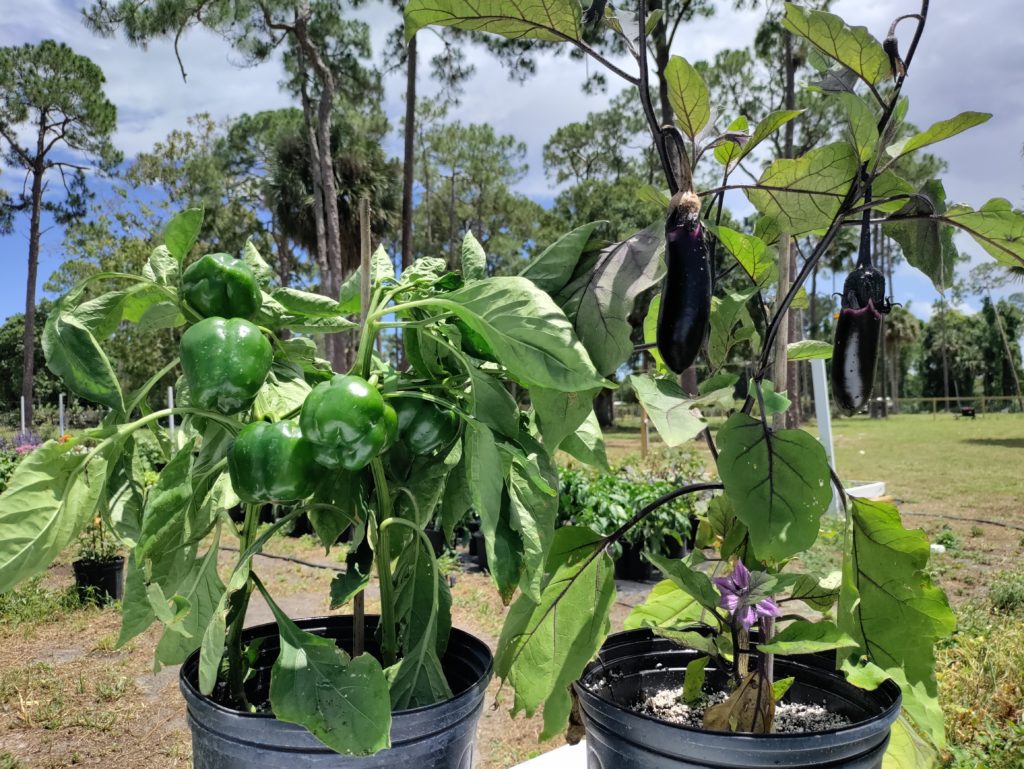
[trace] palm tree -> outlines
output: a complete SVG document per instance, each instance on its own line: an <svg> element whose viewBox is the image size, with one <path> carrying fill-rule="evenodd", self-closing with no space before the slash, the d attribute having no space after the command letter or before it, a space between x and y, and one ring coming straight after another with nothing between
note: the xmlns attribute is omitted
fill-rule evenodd
<svg viewBox="0 0 1024 769"><path fill-rule="evenodd" d="M883 376L889 375L890 391L896 404L900 393L900 386L902 350L906 345L912 344L920 338L922 330L922 322L905 307L897 306L885 317L884 328L884 342L887 352L888 372L883 372Z"/></svg>

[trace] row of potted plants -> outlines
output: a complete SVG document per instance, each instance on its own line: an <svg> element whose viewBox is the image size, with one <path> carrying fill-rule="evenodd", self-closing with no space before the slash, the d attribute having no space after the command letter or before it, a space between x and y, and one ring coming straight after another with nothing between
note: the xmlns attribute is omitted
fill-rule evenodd
<svg viewBox="0 0 1024 769"><path fill-rule="evenodd" d="M39 572L96 516L129 549L120 644L159 623L158 665L180 664L197 769L294 766L470 766L475 727L492 670L514 691L513 712L543 710L544 737L584 720L591 766L881 766L893 723L903 766L923 765L926 741L941 746L943 731L934 675L934 643L953 629L948 603L926 574L928 543L891 506L843 496L820 445L806 433L773 426L790 404L768 381L773 362L830 356L830 344L778 345L780 321L841 228L882 221L913 263L933 276L954 225L963 228L1001 262L1019 263L1024 219L999 199L980 208L946 207L938 181L914 190L892 170L893 160L984 121L968 112L917 133L908 128L902 87L929 10L898 19L884 43L830 14L787 5L782 23L817 52L822 88L848 111L850 139L770 163L755 184L730 184L729 177L756 147L798 113L779 111L752 128L741 115L711 119L710 95L698 71L677 56L666 71L677 127L658 126L650 108L646 34L655 17L595 4L591 16L636 59L636 75L605 59L587 43L577 0L528 3L412 0L406 8L407 35L432 23L574 45L635 86L666 174L669 194L651 190L668 221L615 244L597 241L600 223L587 223L551 244L515 276L487 277L484 249L467 233L456 272L442 259L422 258L398 275L382 249L370 260L368 295L357 272L333 298L273 284L271 270L250 244L240 258L209 253L191 261L203 214L191 209L173 218L141 274L94 274L57 303L43 333L48 365L76 395L110 409L102 424L65 442L48 441L24 458L0 500L0 591ZM657 373L631 376L630 384L668 446L704 437L719 478L682 485L641 506L611 532L557 524L559 481L556 451L597 466L604 451L591 400L635 351L628 320L638 295L663 285L646 330L660 355ZM347 568L330 587L333 608L350 607L375 574L381 597L379 618L352 613L295 622L280 609L252 557L303 514L327 549L352 530ZM436 519L447 536L471 513L478 516L490 578L509 610L494 659L484 643L451 626L451 597L425 528ZM634 616L635 628L608 639L615 588L610 551L667 503L693 497L696 547L683 557L646 556L666 577ZM869 238L844 299L839 380L846 405L863 398L886 302L873 282ZM121 322L182 330L180 352L139 391L124 392L103 349L103 338ZM844 564L839 577L800 571L798 555L812 545L835 492L847 518ZM722 369L724 350L750 345L751 395L712 436L699 412L702 405L730 405L737 376ZM814 734L776 734L776 710L821 704L840 718ZM715 213L729 189L743 190L760 215L754 235L721 227ZM318 355L313 336L351 333L358 351L352 370L337 373ZM778 250L786 237L811 235L816 245L792 281L779 283ZM644 712L654 687L701 716L695 725L673 724ZM715 374L695 396L684 393L674 376L706 348ZM376 355L374 341L383 329L399 329L409 366L401 371ZM146 399L157 381L180 370L178 408L152 411ZM140 435L158 442L165 465L149 488L139 476ZM743 289L714 296L711 267L729 259L744 276ZM262 595L276 619L270 626L243 626L252 595ZM716 162L724 183L710 190L692 189L695 166ZM219 542L237 536L239 555L226 575L218 569ZM184 421L174 446L158 424L172 414ZM260 510L269 503L285 512L261 528ZM510 395L511 384L530 393L527 411ZM913 38L895 35L907 21ZM240 524L227 513L241 503Z"/></svg>

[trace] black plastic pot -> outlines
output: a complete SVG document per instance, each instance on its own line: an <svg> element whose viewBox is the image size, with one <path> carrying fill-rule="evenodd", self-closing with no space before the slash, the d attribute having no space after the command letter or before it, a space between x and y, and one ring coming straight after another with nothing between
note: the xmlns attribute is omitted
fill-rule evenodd
<svg viewBox="0 0 1024 769"><path fill-rule="evenodd" d="M92 600L102 606L112 601L121 599L123 595L124 558L120 556L107 560L80 559L72 563L78 595L81 601Z"/></svg>
<svg viewBox="0 0 1024 769"><path fill-rule="evenodd" d="M432 545L436 557L440 557L444 552L447 546L443 531L429 527L425 529L425 533Z"/></svg>
<svg viewBox="0 0 1024 769"><path fill-rule="evenodd" d="M619 558L614 562L616 579L644 582L650 579L652 572L652 565L642 557L643 547L643 542L631 543L624 540L621 543L622 552Z"/></svg>
<svg viewBox="0 0 1024 769"><path fill-rule="evenodd" d="M851 719L853 725L839 729L805 734L746 735L699 730L671 724L628 709L658 689L681 686L686 665L701 654L683 648L644 629L614 634L607 639L596 660L590 663L575 686L585 717L589 769L746 769L827 767L831 769L880 769L892 726L899 714L901 701L900 689L890 680L873 692L854 687L833 669L825 656L775 657L775 677L795 676L796 680L786 696L789 701L820 704ZM724 675L708 668L708 681Z"/></svg>
<svg viewBox="0 0 1024 769"><path fill-rule="evenodd" d="M485 691L492 674L492 654L482 641L458 629L452 629L442 666L455 697L442 703L393 713L391 736L392 747L373 756L354 757L335 754L302 727L276 720L271 714L244 713L220 706L198 691L198 652L191 654L181 668L179 684L186 701L193 746L193 769L380 769L411 766L417 769L470 769L473 762L476 726L482 711ZM256 674L251 682L250 698L266 697L271 667L280 649L276 624L271 623L248 628L243 635L245 643L259 636L266 639L260 647ZM301 620L296 623L305 631L335 639L340 646L351 652L352 617L348 615ZM372 639L378 618L367 616L365 637Z"/></svg>
<svg viewBox="0 0 1024 769"><path fill-rule="evenodd" d="M477 558L479 554L478 550L480 545L482 545L482 535L478 539L477 535L480 529L480 523L477 521L468 521L466 524L467 535L468 553L471 557Z"/></svg>
<svg viewBox="0 0 1024 769"><path fill-rule="evenodd" d="M472 535L470 550L471 554L475 555L478 565L481 570L488 571L487 551L483 533L480 531L475 531Z"/></svg>

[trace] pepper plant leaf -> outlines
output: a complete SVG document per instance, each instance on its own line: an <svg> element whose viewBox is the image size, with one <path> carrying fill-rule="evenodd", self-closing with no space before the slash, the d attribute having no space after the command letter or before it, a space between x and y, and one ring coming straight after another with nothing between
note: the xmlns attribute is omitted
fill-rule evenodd
<svg viewBox="0 0 1024 769"><path fill-rule="evenodd" d="M668 97L679 126L692 141L707 124L711 115L709 90L702 76L690 63L680 56L672 56L665 69L664 74L668 89Z"/></svg>
<svg viewBox="0 0 1024 769"><path fill-rule="evenodd" d="M609 468L602 429L595 414L593 410L573 434L565 438L558 446L561 450L583 463L607 470Z"/></svg>
<svg viewBox="0 0 1024 769"><path fill-rule="evenodd" d="M166 628L156 648L156 659L158 664L175 665L183 663L187 656L199 647L204 633L211 620L225 588L217 573L219 530L205 556L195 564L196 568L187 583L182 597L188 604L188 612L177 629Z"/></svg>
<svg viewBox="0 0 1024 769"><path fill-rule="evenodd" d="M886 152L893 158L897 158L919 149L945 140L988 121L992 117L991 113L972 112L968 111L960 114L952 118L936 122L926 130L895 143L886 148Z"/></svg>
<svg viewBox="0 0 1024 769"><path fill-rule="evenodd" d="M523 710L530 717L542 703L544 707L544 727L540 738L544 739L564 731L571 709L570 687L602 645L610 627L609 614L615 595L613 564L600 536L583 527L564 527L556 530L545 564L545 579L539 603L524 594L513 604L505 620L495 661L495 673L512 685L515 691L513 714Z"/></svg>
<svg viewBox="0 0 1024 769"><path fill-rule="evenodd" d="M106 354L89 328L64 306L64 302L60 301L48 317L42 333L42 346L48 367L69 388L78 395L91 401L119 411L124 411L124 399L118 378Z"/></svg>
<svg viewBox="0 0 1024 769"><path fill-rule="evenodd" d="M717 433L720 450L718 462L719 473L738 519L747 526L754 551L760 559L782 561L810 547L817 538L821 516L829 506L832 496L827 459L823 447L809 434L801 430L770 430L761 420L736 412Z"/></svg>
<svg viewBox="0 0 1024 769"><path fill-rule="evenodd" d="M263 594L275 617L280 637L280 653L272 668L270 688L270 699L275 718L304 727L319 740L335 751L344 755L369 755L390 746L391 706L388 683L380 664L372 655L364 653L352 659L332 639L304 632L287 617L261 586Z"/></svg>
<svg viewBox="0 0 1024 769"><path fill-rule="evenodd" d="M166 226L163 239L168 251L177 261L179 265L188 254L198 239L204 217L203 208L189 208L173 216Z"/></svg>
<svg viewBox="0 0 1024 769"><path fill-rule="evenodd" d="M252 272L261 286L265 287L269 284L274 273L271 267L263 258L256 247L251 240L247 240L242 251L242 259Z"/></svg>
<svg viewBox="0 0 1024 769"><path fill-rule="evenodd" d="M550 295L555 295L565 287L572 277L574 271L595 229L606 222L596 221L581 226L563 235L532 260L520 271L519 276L527 278Z"/></svg>
<svg viewBox="0 0 1024 769"><path fill-rule="evenodd" d="M487 258L483 248L471 231L467 231L462 243L461 250L460 267L463 279L467 282L482 279L487 276Z"/></svg>
<svg viewBox="0 0 1024 769"><path fill-rule="evenodd" d="M831 224L859 169L860 161L856 149L844 142L838 142L808 151L798 159L778 159L764 171L758 182L760 186L746 189L747 196L760 213L774 219L782 230L793 235L799 235L827 227Z"/></svg>
<svg viewBox="0 0 1024 769"><path fill-rule="evenodd" d="M602 386L604 382L563 312L548 295L524 277L496 277L469 284L444 296L443 304L483 338L498 359L514 379L531 387L538 386L563 391L580 391Z"/></svg>
<svg viewBox="0 0 1024 769"><path fill-rule="evenodd" d="M787 2L782 23L787 30L809 41L826 55L857 73L867 84L874 85L891 76L890 61L881 44L862 26L850 27L838 16L827 12L807 9Z"/></svg>
<svg viewBox="0 0 1024 769"><path fill-rule="evenodd" d="M860 646L859 653L899 683L904 695L904 705L919 727L940 747L944 740L942 715L937 703L934 646L937 641L951 634L955 627L955 619L944 592L934 585L926 571L930 548L928 540L921 530L904 530L897 509L888 504L852 497L851 515L852 530L843 564L843 578L837 615L839 628L856 640Z"/></svg>
<svg viewBox="0 0 1024 769"><path fill-rule="evenodd" d="M552 452L557 449L564 439L574 433L593 411L593 399L601 391L597 389L581 392L561 392L538 388L531 388L530 393L531 402L535 412L537 424L548 450Z"/></svg>
<svg viewBox="0 0 1024 769"><path fill-rule="evenodd" d="M75 452L76 442L72 440L62 443L51 440L34 449L17 465L0 500L0 531L5 532L0 539L0 594L7 591L23 580L43 571L72 540L93 517L106 481L107 462L102 451L86 465L86 455Z"/></svg>
<svg viewBox="0 0 1024 769"><path fill-rule="evenodd" d="M515 3L504 0L413 0L405 6L405 33L407 41L420 29L430 25L449 26L472 31L484 31L515 39L533 39L551 41L568 41L581 39L581 5L575 0L521 0Z"/></svg>

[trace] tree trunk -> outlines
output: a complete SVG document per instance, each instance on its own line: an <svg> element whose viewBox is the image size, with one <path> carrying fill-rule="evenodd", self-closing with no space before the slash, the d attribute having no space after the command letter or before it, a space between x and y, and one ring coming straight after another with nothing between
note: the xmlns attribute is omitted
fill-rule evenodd
<svg viewBox="0 0 1024 769"><path fill-rule="evenodd" d="M40 243L40 229L42 186L44 172L45 134L46 128L45 111L41 114L37 142L37 151L33 160L32 179L32 205L30 219L29 246L23 342L23 372L22 391L25 407L25 423L28 430L32 430L34 375L36 292Z"/></svg>
<svg viewBox="0 0 1024 769"><path fill-rule="evenodd" d="M415 126L417 51L417 41L414 35L408 44L407 59L407 76L403 171L402 236L401 244L403 269L409 266L413 260L412 230L413 226L413 197L415 150Z"/></svg>

